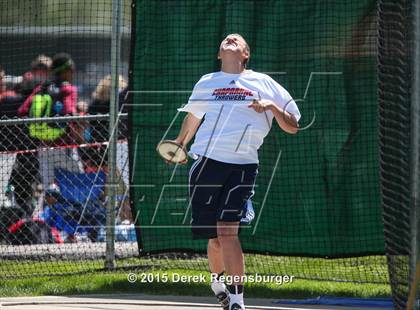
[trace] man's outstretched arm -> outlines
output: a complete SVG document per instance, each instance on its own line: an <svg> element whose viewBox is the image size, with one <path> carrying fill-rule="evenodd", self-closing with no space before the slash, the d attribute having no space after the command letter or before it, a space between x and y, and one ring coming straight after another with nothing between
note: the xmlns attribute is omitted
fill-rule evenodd
<svg viewBox="0 0 420 310"><path fill-rule="evenodd" d="M175 142L184 145L182 146L186 146L194 136L201 123L201 119L195 117L192 113L188 113L185 117L182 124L181 129L178 136L175 140Z"/></svg>

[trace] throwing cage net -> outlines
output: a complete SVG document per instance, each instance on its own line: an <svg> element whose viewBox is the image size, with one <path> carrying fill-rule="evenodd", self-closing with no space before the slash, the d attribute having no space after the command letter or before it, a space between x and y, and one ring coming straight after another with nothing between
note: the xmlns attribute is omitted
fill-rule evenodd
<svg viewBox="0 0 420 310"><path fill-rule="evenodd" d="M259 152L260 164L253 202L257 218L252 224L242 228L241 238L247 261L247 271L278 274L291 273L300 278L383 283L388 281L384 252L383 229L379 196L376 70L377 42L377 10L375 1L364 1L340 3L332 1L297 3L289 1L202 1L198 4L187 1L137 1L136 8L133 59L133 105L130 112L131 132L130 149L133 165L131 194L135 211L139 213L138 224L144 254L186 259L164 260L161 264L168 267L207 270L206 261L192 258L198 253L205 254L206 242L193 241L190 234L190 210L188 199L188 172L193 160L188 165L168 166L157 156L155 148L159 140L176 138L184 115L176 110L187 102L195 83L205 74L221 70L217 55L220 42L228 33L240 33L251 46L251 57L247 68L268 74L287 89L295 99L302 113L301 129L295 137L282 132L275 123Z"/></svg>

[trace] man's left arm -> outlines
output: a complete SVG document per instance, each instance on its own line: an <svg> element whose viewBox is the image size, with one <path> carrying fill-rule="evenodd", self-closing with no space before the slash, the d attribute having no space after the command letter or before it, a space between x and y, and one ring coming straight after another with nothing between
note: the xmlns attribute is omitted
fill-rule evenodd
<svg viewBox="0 0 420 310"><path fill-rule="evenodd" d="M298 132L299 124L294 115L282 109L277 105L273 102L271 102L268 106L268 108L273 114L279 126L286 132L290 134L295 134Z"/></svg>
<svg viewBox="0 0 420 310"><path fill-rule="evenodd" d="M269 77L262 82L264 93L263 100L254 101L257 109L264 111L271 111L273 114L279 126L286 132L290 134L296 134L299 127L298 123L301 116L299 109L289 92L273 79Z"/></svg>
<svg viewBox="0 0 420 310"><path fill-rule="evenodd" d="M299 125L296 117L292 114L286 111L272 101L268 100L255 100L248 106L254 110L259 113L266 113L266 111L271 111L273 114L279 126L286 132L290 134L296 134L298 131Z"/></svg>

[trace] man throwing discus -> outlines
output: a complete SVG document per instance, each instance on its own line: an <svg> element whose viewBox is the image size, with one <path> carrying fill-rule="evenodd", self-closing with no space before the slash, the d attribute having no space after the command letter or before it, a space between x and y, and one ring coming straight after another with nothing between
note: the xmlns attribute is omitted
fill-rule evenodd
<svg viewBox="0 0 420 310"><path fill-rule="evenodd" d="M284 131L291 134L297 133L299 127L298 122L301 116L298 107L288 92L268 75L245 69L250 56L250 49L244 38L238 34L230 34L221 42L218 57L221 61L221 71L204 75L196 84L188 102L180 111L188 112L184 120L179 134L175 142L185 147L195 135L195 139L190 149L191 156L196 159L189 172L190 197L192 209L192 231L194 239L208 239L208 258L210 270L213 275L211 287L222 306L226 310L245 310L243 295L244 258L238 234L240 222L247 218L247 211L251 206L251 198L254 193L254 186L258 170L258 151L271 127L273 118ZM223 274L234 280L226 283L220 280Z"/></svg>

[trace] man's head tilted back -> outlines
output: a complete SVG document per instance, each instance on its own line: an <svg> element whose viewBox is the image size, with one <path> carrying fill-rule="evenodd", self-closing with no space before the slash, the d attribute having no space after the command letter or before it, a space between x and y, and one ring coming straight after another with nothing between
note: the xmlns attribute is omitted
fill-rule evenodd
<svg viewBox="0 0 420 310"><path fill-rule="evenodd" d="M244 38L239 34L236 33L227 35L225 39L221 43L219 48L218 59L225 61L240 60L245 68L248 61L249 61L250 55L250 48L248 44Z"/></svg>

